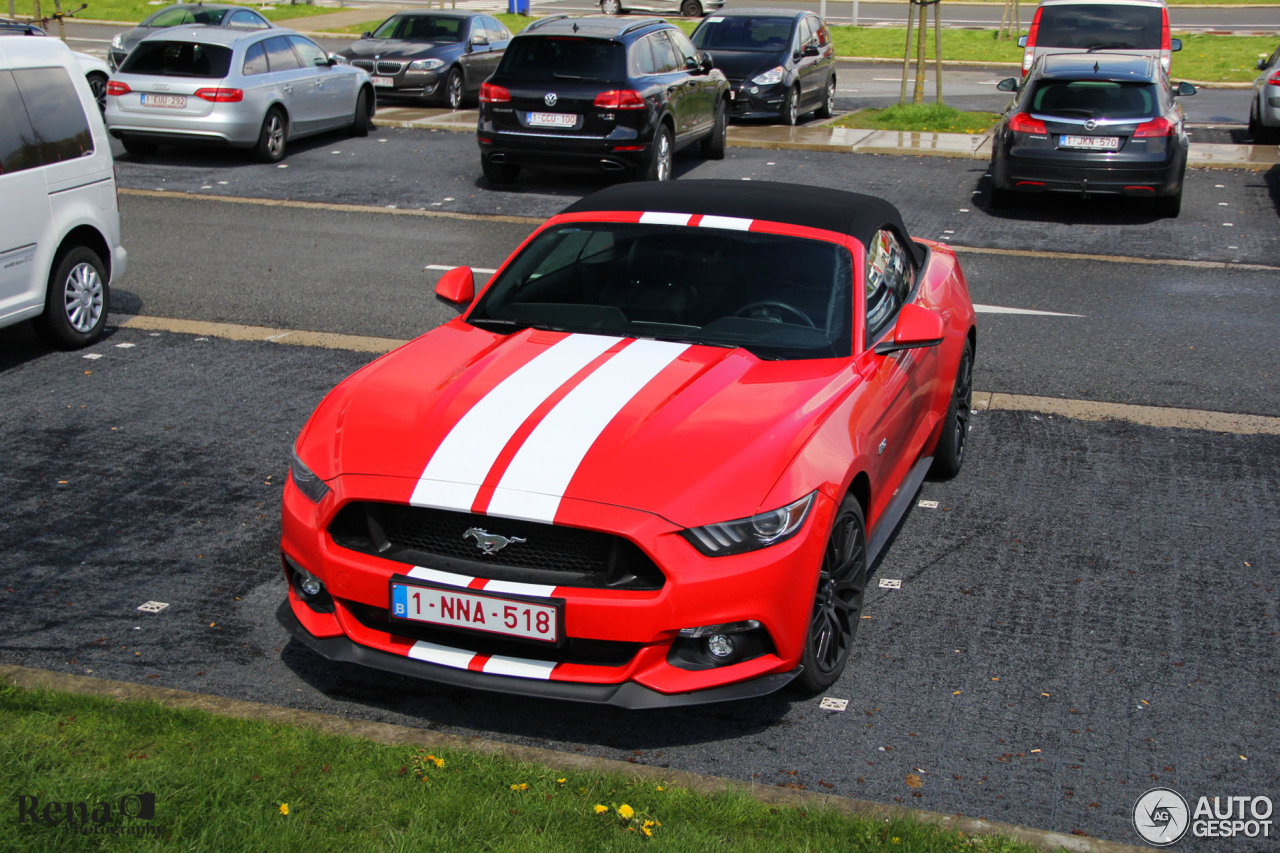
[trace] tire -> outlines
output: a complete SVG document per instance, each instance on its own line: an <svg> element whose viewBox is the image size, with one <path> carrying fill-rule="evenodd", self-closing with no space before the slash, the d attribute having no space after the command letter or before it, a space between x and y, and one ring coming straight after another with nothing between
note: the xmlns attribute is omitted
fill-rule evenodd
<svg viewBox="0 0 1280 853"><path fill-rule="evenodd" d="M723 160L726 154L727 140L728 108L724 101L720 100L717 104L712 131L701 143L700 153L703 158L714 160Z"/></svg>
<svg viewBox="0 0 1280 853"><path fill-rule="evenodd" d="M284 158L287 145L287 121L282 109L273 106L266 114L257 144L254 149L254 155L260 161L266 163L276 163Z"/></svg>
<svg viewBox="0 0 1280 853"><path fill-rule="evenodd" d="M371 101L370 91L366 88L361 90L356 103L352 126L352 135L359 137L368 137L372 123L373 107Z"/></svg>
<svg viewBox="0 0 1280 853"><path fill-rule="evenodd" d="M442 94L442 98L445 106L452 110L459 110L463 108L465 97L465 91L463 75L459 68L453 66L448 73Z"/></svg>
<svg viewBox="0 0 1280 853"><path fill-rule="evenodd" d="M518 177L520 170L519 165L492 162L488 157L482 157L481 161L483 174L490 183L497 184L506 184L514 182Z"/></svg>
<svg viewBox="0 0 1280 853"><path fill-rule="evenodd" d="M782 123L788 126L796 126L799 121L799 102L800 94L798 86L793 86L788 90L781 113L781 117Z"/></svg>
<svg viewBox="0 0 1280 853"><path fill-rule="evenodd" d="M1258 107L1256 99L1251 107L1248 127L1248 131L1254 143L1259 144L1268 144L1275 143L1280 137L1280 130L1269 128L1262 124L1258 112Z"/></svg>
<svg viewBox="0 0 1280 853"><path fill-rule="evenodd" d="M704 14L701 4L698 0L685 0L681 3L680 10L681 15L687 17L702 17Z"/></svg>
<svg viewBox="0 0 1280 853"><path fill-rule="evenodd" d="M121 139L123 146L128 154L134 157L143 157L151 155L155 153L158 147L156 143L142 141L135 138L126 136Z"/></svg>
<svg viewBox="0 0 1280 853"><path fill-rule="evenodd" d="M836 79L833 75L828 81L822 104L816 111L817 116L824 119L828 119L833 117L835 110L836 88Z"/></svg>
<svg viewBox="0 0 1280 853"><path fill-rule="evenodd" d="M961 469L965 456L972 409L972 377L973 355L972 343L966 340L954 382L949 405L943 421L937 445L934 450L930 474L939 479L948 479L957 475Z"/></svg>
<svg viewBox="0 0 1280 853"><path fill-rule="evenodd" d="M834 684L843 672L861 616L868 575L866 530L862 510L855 496L847 495L841 503L824 551L823 560L816 586L814 605L806 631L805 644L801 659L803 670L792 683L792 688L805 695L815 695Z"/></svg>
<svg viewBox="0 0 1280 853"><path fill-rule="evenodd" d="M1182 187L1173 195L1154 199L1153 205L1156 215L1162 218L1176 218L1179 216L1182 202Z"/></svg>
<svg viewBox="0 0 1280 853"><path fill-rule="evenodd" d="M601 0L600 4L601 12L606 15L621 15L625 13L621 5L620 0Z"/></svg>
<svg viewBox="0 0 1280 853"><path fill-rule="evenodd" d="M87 346L101 337L108 313L110 293L105 264L97 253L84 246L78 246L63 254L50 276L44 311L36 321L36 329L48 343L61 349L75 349Z"/></svg>
<svg viewBox="0 0 1280 853"><path fill-rule="evenodd" d="M106 92L108 80L107 76L98 72L93 72L86 75L87 81L94 96L96 102L101 113L105 114L106 100Z"/></svg>
<svg viewBox="0 0 1280 853"><path fill-rule="evenodd" d="M648 181L666 181L671 180L672 174L673 146L671 130L664 124L660 124L655 134L651 148L649 162L642 168L641 179Z"/></svg>
<svg viewBox="0 0 1280 853"><path fill-rule="evenodd" d="M996 210L1009 209L1015 206L1017 200L1013 191L996 187L993 185L990 191L990 205L991 209Z"/></svg>

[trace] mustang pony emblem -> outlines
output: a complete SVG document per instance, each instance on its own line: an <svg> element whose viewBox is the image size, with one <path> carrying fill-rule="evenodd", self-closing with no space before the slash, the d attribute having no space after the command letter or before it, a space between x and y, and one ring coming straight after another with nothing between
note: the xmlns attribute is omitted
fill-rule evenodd
<svg viewBox="0 0 1280 853"><path fill-rule="evenodd" d="M525 538L517 537L505 537L498 534L492 534L481 528L470 528L463 535L463 539L474 539L483 554L488 555L494 554L510 544L527 542Z"/></svg>

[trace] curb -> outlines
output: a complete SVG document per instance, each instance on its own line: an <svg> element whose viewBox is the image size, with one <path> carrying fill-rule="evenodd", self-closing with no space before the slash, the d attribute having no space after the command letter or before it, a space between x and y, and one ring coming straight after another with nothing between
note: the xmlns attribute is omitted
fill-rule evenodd
<svg viewBox="0 0 1280 853"><path fill-rule="evenodd" d="M125 701L150 701L171 708L196 709L223 716L301 726L327 734L362 738L390 745L444 746L461 751L473 751L556 768L625 775L675 784L700 794L743 793L770 804L809 808L828 808L842 814L880 820L904 818L967 834L1003 835L1048 851L1066 850L1075 853L1141 853L1145 847L997 822L799 790L749 784L712 776L442 733L389 724L354 720L339 716L189 692L29 668L0 663L0 678L25 689L48 689Z"/></svg>

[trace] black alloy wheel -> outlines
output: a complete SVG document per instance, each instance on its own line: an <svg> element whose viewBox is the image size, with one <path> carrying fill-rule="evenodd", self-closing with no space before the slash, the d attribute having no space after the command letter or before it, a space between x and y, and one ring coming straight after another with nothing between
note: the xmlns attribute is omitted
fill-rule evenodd
<svg viewBox="0 0 1280 853"><path fill-rule="evenodd" d="M724 100L720 100L717 104L711 133L701 141L700 153L704 159L721 160L726 156L727 140L728 108Z"/></svg>
<svg viewBox="0 0 1280 853"><path fill-rule="evenodd" d="M836 79L833 75L828 81L825 91L822 104L816 112L818 117L825 119L829 119L834 115L836 99Z"/></svg>
<svg viewBox="0 0 1280 853"><path fill-rule="evenodd" d="M972 344L966 340L954 383L950 403L942 425L941 431L931 467L931 474L942 479L955 477L962 467L965 455L972 408L972 376L973 354Z"/></svg>
<svg viewBox="0 0 1280 853"><path fill-rule="evenodd" d="M669 181L672 176L673 146L672 133L665 123L659 125L652 142L649 160L646 166L642 167L640 174L642 180L655 181Z"/></svg>
<svg viewBox="0 0 1280 853"><path fill-rule="evenodd" d="M464 83L462 74L458 67L453 67L446 78L444 96L446 105L452 110L461 110L464 102Z"/></svg>
<svg viewBox="0 0 1280 853"><path fill-rule="evenodd" d="M799 120L799 106L800 94L798 86L792 86L788 91L783 106L781 118L784 124L790 126L794 126L798 124Z"/></svg>
<svg viewBox="0 0 1280 853"><path fill-rule="evenodd" d="M849 494L842 501L826 545L816 588L814 604L801 661L804 669L793 683L795 689L807 695L815 695L835 683L843 672L861 616L868 577L866 532L862 509L856 498Z"/></svg>

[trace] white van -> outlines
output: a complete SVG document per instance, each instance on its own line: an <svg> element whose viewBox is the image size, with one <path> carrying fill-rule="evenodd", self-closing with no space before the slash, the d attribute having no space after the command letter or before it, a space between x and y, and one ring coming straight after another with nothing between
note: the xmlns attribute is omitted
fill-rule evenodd
<svg viewBox="0 0 1280 853"><path fill-rule="evenodd" d="M114 167L108 136L92 91L72 52L60 41L50 38L0 38L0 327L34 318L38 332L52 345L67 349L87 346L101 335L107 319L111 285L125 273L127 253L120 243L120 223Z"/></svg>

